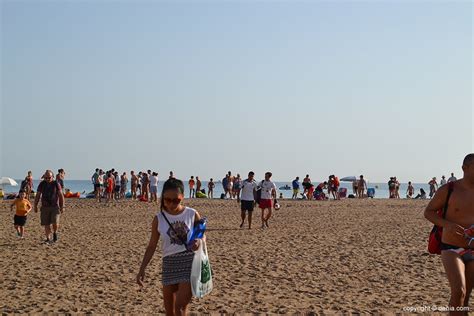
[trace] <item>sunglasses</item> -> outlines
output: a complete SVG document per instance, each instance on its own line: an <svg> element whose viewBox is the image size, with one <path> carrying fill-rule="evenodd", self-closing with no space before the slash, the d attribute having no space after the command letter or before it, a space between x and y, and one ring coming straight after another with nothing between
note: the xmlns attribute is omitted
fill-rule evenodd
<svg viewBox="0 0 474 316"><path fill-rule="evenodd" d="M174 204L180 204L182 200L183 199L175 198L176 199L168 198L163 198L163 199L165 203Z"/></svg>
<svg viewBox="0 0 474 316"><path fill-rule="evenodd" d="M45 177L43 178L47 180L52 179L52 177Z"/></svg>

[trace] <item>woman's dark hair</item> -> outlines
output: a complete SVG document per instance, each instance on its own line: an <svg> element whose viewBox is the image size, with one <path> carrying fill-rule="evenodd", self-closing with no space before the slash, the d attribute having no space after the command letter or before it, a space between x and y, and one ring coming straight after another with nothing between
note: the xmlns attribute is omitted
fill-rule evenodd
<svg viewBox="0 0 474 316"><path fill-rule="evenodd" d="M425 194L425 192L423 188L420 188L420 192L423 194Z"/></svg>
<svg viewBox="0 0 474 316"><path fill-rule="evenodd" d="M178 179L172 178L170 178L164 183L161 195L160 202L160 210L161 212L164 208L164 202L163 197L165 192L171 190L177 190L182 194L184 194L184 185L182 181Z"/></svg>

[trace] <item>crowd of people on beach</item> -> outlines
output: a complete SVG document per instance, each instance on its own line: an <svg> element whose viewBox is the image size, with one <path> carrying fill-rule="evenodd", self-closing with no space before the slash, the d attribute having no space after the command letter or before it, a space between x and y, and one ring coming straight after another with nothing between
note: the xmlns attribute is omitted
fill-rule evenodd
<svg viewBox="0 0 474 316"><path fill-rule="evenodd" d="M439 243L439 251L451 288L450 306L466 308L474 283L474 154L468 154L463 162L464 177L458 181L452 172L449 180L443 175L439 184L434 176L429 182L431 200L425 210L425 217L437 227L443 228ZM155 251L159 238L163 236L163 271L164 301L167 312L186 312L191 296L189 273L192 263L193 253L205 240L205 236L187 244L193 225L202 219L197 211L183 205L185 192L183 182L175 178L172 171L164 184L160 199L160 210L152 224L152 235L137 277L137 283L143 287L145 270ZM44 228L45 243L50 244L58 241L59 217L65 211L64 186L65 170L59 169L56 175L50 170L45 171L37 188L32 206L30 199L33 189L33 176L30 170L22 183L18 197L12 202L11 209L15 210L14 225L17 237L24 238L27 215L33 210L40 213L41 224ZM252 214L256 205L261 209L261 229L269 228L269 221L272 216L272 211L279 208L276 184L271 180L272 172L266 172L262 181L256 181L254 172L250 171L246 179L242 179L239 174L235 176L229 171L222 180L224 192L222 198L235 199L240 203L241 217L240 229L248 217L248 229L252 224ZM128 182L131 186L131 198L158 203L158 173L150 170L136 174L132 170L129 180L125 171L121 175L113 169L106 172L98 168L90 179L94 185L94 194L98 201L104 198L108 201L126 198ZM297 199L300 195L305 199L341 199L340 178L331 174L326 181L314 186L307 174L300 185L298 176L292 181L293 199ZM368 197L368 189L364 176L360 175L359 179L352 181L354 197L363 198ZM188 182L190 198L195 198L200 193L206 194L199 177L191 176ZM388 183L391 198L400 198L400 183L396 177L391 177ZM410 181L407 190L407 198L428 198L423 190L418 196L413 197L415 189ZM208 184L208 196L212 197L215 184L212 178ZM304 192L299 192L301 186Z"/></svg>

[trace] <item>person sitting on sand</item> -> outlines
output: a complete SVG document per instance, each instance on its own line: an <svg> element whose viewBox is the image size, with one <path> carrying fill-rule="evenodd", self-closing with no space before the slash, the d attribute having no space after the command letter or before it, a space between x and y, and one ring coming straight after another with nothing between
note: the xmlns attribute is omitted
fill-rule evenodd
<svg viewBox="0 0 474 316"><path fill-rule="evenodd" d="M36 214L38 211L38 205L41 199L41 206L40 210L41 218L41 225L44 226L46 239L45 243L51 243L51 231L52 233L52 241L55 242L58 240L59 218L64 211L64 196L60 184L56 181L54 181L54 175L51 170L47 170L43 176L43 179L38 186L36 196L34 202L34 210Z"/></svg>
<svg viewBox="0 0 474 316"><path fill-rule="evenodd" d="M23 238L24 234L24 227L26 223L27 219L27 214L31 211L32 207L30 201L26 197L26 192L20 189L18 198L11 204L11 208L12 212L14 207L16 210L14 217L14 226L16 231L19 238Z"/></svg>
<svg viewBox="0 0 474 316"><path fill-rule="evenodd" d="M425 190L422 188L420 188L420 192L419 193L415 198L416 199L426 199L427 197Z"/></svg>
<svg viewBox="0 0 474 316"><path fill-rule="evenodd" d="M436 193L433 198L427 206L424 213L426 219L438 226L443 228L441 244L441 259L450 285L451 291L449 306L454 308L461 307L469 307L469 300L474 284L474 236L471 232L467 234L467 229L471 228L474 223L474 152L465 157L462 167L464 174L463 178L449 185L442 186ZM438 210L443 209L447 202L447 207L445 218L438 216Z"/></svg>
<svg viewBox="0 0 474 316"><path fill-rule="evenodd" d="M137 275L136 280L140 287L144 287L145 271L147 266L155 253L160 236L162 236L162 274L163 298L166 315L186 315L192 296L190 280L194 253L206 238L204 234L202 239L195 239L191 246L187 246L188 241L191 237L194 225L202 218L195 209L186 207L181 204L184 198L184 186L182 180L172 179L168 179L164 184L161 196L160 212L154 216L152 223L151 236L139 271Z"/></svg>

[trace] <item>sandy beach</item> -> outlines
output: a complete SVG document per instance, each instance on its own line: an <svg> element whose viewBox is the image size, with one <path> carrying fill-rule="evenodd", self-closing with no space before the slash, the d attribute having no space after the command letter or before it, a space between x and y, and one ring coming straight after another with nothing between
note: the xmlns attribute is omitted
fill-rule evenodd
<svg viewBox="0 0 474 316"><path fill-rule="evenodd" d="M449 288L439 256L428 255L426 247L431 224L422 217L427 201L401 200L348 200L324 202L308 201L281 201L282 208L274 213L269 229L260 229L259 210L255 212L252 230L240 229L240 208L235 200L186 200L185 204L196 209L209 219L207 238L211 263L214 274L214 291L203 299L192 299L191 312L253 313L338 312L403 312L403 307L431 305L446 306L449 296ZM148 268L145 288L140 292L134 280L148 242L151 221L158 208L157 204L129 201L118 201L106 206L91 200L67 199L66 213L61 217L60 241L53 245L42 245L43 231L39 223L39 214L30 213L26 227L26 239L20 240L16 237L8 201L0 201L0 263L1 267L0 290L0 313L13 313L58 312L151 314L163 312L161 289L161 252L159 247Z"/></svg>

